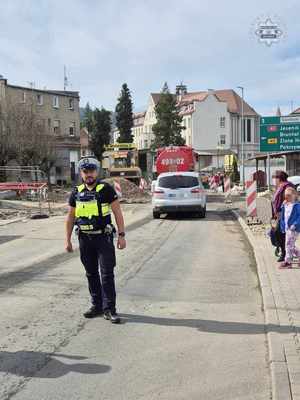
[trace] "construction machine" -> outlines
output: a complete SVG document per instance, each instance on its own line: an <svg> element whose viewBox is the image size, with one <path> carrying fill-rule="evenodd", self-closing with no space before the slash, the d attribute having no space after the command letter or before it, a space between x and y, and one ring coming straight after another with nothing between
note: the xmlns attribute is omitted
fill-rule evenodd
<svg viewBox="0 0 300 400"><path fill-rule="evenodd" d="M131 181L138 185L142 176L142 172L138 165L138 151L136 145L132 143L116 143L105 146L105 152L103 153L102 168L106 177L122 177Z"/></svg>

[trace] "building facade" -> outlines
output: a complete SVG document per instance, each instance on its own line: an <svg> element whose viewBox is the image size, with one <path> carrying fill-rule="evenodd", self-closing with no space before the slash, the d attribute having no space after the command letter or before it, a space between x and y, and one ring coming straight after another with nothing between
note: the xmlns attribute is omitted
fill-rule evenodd
<svg viewBox="0 0 300 400"><path fill-rule="evenodd" d="M77 167L80 156L80 125L79 102L79 92L52 90L43 90L32 88L17 86L8 84L6 79L0 77L0 103L5 113L11 106L17 106L19 110L26 110L31 109L39 123L40 128L48 134L53 135L55 146L55 164L51 171L51 183L62 184L70 183L77 179Z"/></svg>
<svg viewBox="0 0 300 400"><path fill-rule="evenodd" d="M233 90L228 90L211 90L199 92L191 92L177 93L177 101L179 109L183 119L182 124L184 128L182 135L187 145L191 146L201 154L207 154L213 161L215 168L220 162L220 158L224 159L224 154L229 154L233 153L237 155L240 160L242 157L242 146L245 159L252 157L259 150L259 116L257 112L244 101L243 106L241 97ZM136 145L140 150L150 148L153 138L152 127L156 122L155 107L158 102L160 97L160 93L152 93L149 98L147 110L143 113L138 113L134 115L134 126L132 131ZM242 119L244 128L243 141L243 147L242 144ZM243 119L242 116L242 107L243 109Z"/></svg>

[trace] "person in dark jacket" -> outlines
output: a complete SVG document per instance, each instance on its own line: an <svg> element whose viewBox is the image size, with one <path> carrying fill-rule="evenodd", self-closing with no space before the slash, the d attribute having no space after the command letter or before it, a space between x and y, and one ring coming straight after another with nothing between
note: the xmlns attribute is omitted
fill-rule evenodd
<svg viewBox="0 0 300 400"><path fill-rule="evenodd" d="M277 171L274 177L275 178L276 190L273 197L272 204L272 218L278 221L278 225L275 232L276 238L277 241L281 250L281 255L277 262L281 262L285 261L286 252L285 245L285 233L281 231L280 224L281 211L282 207L284 201L285 191L288 187L294 187L288 180L288 174L283 171Z"/></svg>
<svg viewBox="0 0 300 400"><path fill-rule="evenodd" d="M294 188L288 187L285 191L285 200L283 204L281 213L280 226L281 230L286 236L286 253L285 260L280 264L280 268L291 268L294 255L299 258L300 256L300 250L296 246L296 241L300 232L300 204L298 201L298 194Z"/></svg>

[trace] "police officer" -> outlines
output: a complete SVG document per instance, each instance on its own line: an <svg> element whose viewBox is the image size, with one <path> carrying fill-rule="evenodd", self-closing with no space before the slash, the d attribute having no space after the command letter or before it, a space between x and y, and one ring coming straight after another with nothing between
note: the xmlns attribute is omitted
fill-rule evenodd
<svg viewBox="0 0 300 400"><path fill-rule="evenodd" d="M66 231L65 248L67 252L73 252L71 237L74 225L77 225L81 261L85 268L92 305L89 310L84 313L85 318L92 318L102 315L113 323L119 323L120 319L116 312L116 297L114 273L114 268L116 264L115 248L113 240L114 234L114 229L111 218L111 211L113 212L118 230L118 238L117 245L118 249L124 249L126 246L124 227L124 221L118 197L112 186L105 182L98 180L99 164L98 160L92 157L80 159L79 168L83 183L75 188L72 192L69 199L69 208L66 223Z"/></svg>

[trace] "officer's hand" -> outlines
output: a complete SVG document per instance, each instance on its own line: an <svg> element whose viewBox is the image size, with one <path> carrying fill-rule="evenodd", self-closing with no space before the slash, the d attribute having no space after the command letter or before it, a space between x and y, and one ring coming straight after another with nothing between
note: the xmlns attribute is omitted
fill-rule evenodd
<svg viewBox="0 0 300 400"><path fill-rule="evenodd" d="M65 250L68 252L73 252L73 248L72 243L71 241L66 241L65 246Z"/></svg>
<svg viewBox="0 0 300 400"><path fill-rule="evenodd" d="M118 249L121 250L126 248L126 241L124 237L118 237L117 246Z"/></svg>

